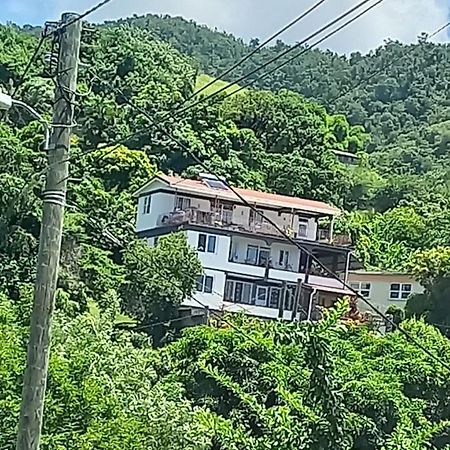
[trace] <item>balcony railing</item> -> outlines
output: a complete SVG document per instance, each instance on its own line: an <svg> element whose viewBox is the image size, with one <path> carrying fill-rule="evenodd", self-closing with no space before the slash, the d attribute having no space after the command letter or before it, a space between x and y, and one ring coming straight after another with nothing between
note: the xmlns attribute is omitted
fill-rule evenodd
<svg viewBox="0 0 450 450"><path fill-rule="evenodd" d="M318 234L319 242L326 243L337 246L350 246L352 243L351 238L348 234L336 233L331 238L331 233L329 229L319 229Z"/></svg>
<svg viewBox="0 0 450 450"><path fill-rule="evenodd" d="M280 232L272 224L262 221L254 221L247 224L242 224L234 223L232 219L232 214L230 211L222 212L218 212L211 210L207 211L193 208L183 210L170 212L161 215L158 220L158 226L171 225L179 225L187 223L222 228L226 228L232 230L272 236L280 236ZM319 229L318 235L319 242L326 243L338 246L347 246L351 245L351 241L350 236L342 234L334 234L331 240L329 229ZM291 227L283 225L280 226L284 233L293 238L306 239L306 236L299 236L294 233Z"/></svg>
<svg viewBox="0 0 450 450"><path fill-rule="evenodd" d="M258 222L256 221L249 224L241 224L233 223L232 218L230 214L211 211L206 211L193 208L184 210L171 212L161 215L158 220L158 226L169 225L179 225L187 223L194 224L211 226L214 227L227 228L231 230L276 236L280 235L279 231L271 224L264 222ZM294 237L291 231L288 227L282 226L280 228L286 233Z"/></svg>

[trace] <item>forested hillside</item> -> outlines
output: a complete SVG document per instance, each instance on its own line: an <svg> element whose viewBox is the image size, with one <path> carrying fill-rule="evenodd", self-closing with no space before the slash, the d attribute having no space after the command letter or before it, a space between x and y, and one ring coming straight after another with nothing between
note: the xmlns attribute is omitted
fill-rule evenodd
<svg viewBox="0 0 450 450"><path fill-rule="evenodd" d="M361 92L344 97L335 109L330 99L366 68L393 61L405 49L395 42L367 57L353 56L351 60L315 50L264 90L250 90L175 114L206 74L215 75L249 50L241 41L177 19L148 17L119 23L111 23L83 33L72 155L54 333L44 424L43 449L263 450L268 449L416 450L424 448L449 449L449 378L445 368L395 331L382 338L363 325L339 320L349 308L343 303L318 325L267 323L236 318L232 326L195 328L175 342L173 322L179 303L194 290L195 277L203 271L198 259L181 234L166 237L153 249L134 237L135 204L131 193L158 170L192 175L200 170L189 156L125 100L130 99L192 150L209 166L237 185L324 200L344 209L339 227L352 233L359 258L369 267L412 270L428 289L411 311L450 326L445 280L450 270L449 142L447 118L449 49L424 43L415 47L420 76L410 63L398 62L396 76L379 75ZM13 109L0 122L0 448L11 450L14 446L41 213L42 176L46 158L41 125L23 110ZM0 26L0 87L9 93L18 86L17 95L50 120L54 91L53 68L44 56L53 46L48 40L24 82L19 79L36 45L36 35L13 26ZM444 361L449 359L449 341L438 330L420 321L410 320L403 325L420 343ZM358 153L361 162L354 168L337 161L334 149ZM251 65L284 47L282 43L262 53ZM123 331L124 325L137 325L135 332ZM133 134L117 149L111 145ZM379 115L390 114L389 127Z"/></svg>
<svg viewBox="0 0 450 450"><path fill-rule="evenodd" d="M332 113L344 113L352 124L363 125L371 134L370 150L396 143L405 133L413 137L420 136L411 132L427 126L440 124L450 119L450 97L449 90L450 68L450 50L448 45L438 45L427 43L424 35L418 38L419 44L408 45L388 40L384 46L366 55L354 53L347 57L315 49L288 64L256 85L260 88L276 91L285 88L298 92L321 103ZM211 75L219 75L260 43L258 39L252 40L249 45L229 34L218 32L180 18L163 17L149 15L120 21L118 23L129 23L150 30L152 34L168 42L184 54L190 55L197 62L200 69ZM240 77L288 48L281 40L275 45L264 49L229 75L229 81ZM261 74L254 74L249 80L256 78Z"/></svg>

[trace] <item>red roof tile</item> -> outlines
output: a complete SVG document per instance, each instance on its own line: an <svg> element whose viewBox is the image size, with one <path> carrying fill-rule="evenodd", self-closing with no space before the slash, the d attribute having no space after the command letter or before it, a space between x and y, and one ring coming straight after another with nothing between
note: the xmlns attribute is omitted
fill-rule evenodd
<svg viewBox="0 0 450 450"><path fill-rule="evenodd" d="M341 212L337 208L324 202L295 197L239 188L233 188L250 203L264 206L268 206L306 211L326 215L337 215ZM193 193L200 192L210 196L235 201L241 202L237 196L230 190L213 189L200 180L187 179L179 177L160 174L158 178L168 183L171 187Z"/></svg>

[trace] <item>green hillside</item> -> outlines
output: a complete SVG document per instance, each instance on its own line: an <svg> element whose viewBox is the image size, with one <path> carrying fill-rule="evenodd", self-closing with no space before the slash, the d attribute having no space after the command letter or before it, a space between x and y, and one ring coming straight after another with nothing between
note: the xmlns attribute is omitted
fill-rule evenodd
<svg viewBox="0 0 450 450"><path fill-rule="evenodd" d="M74 133L72 138L69 185L43 425L42 450L413 450L426 449L449 450L450 388L446 362L450 360L450 301L450 187L449 46L422 43L412 47L392 42L370 54L344 57L316 50L256 88L178 112L195 91L250 50L241 40L177 18L148 16L108 23L83 33ZM248 320L238 317L221 322L212 313L209 325L178 332L179 305L195 291L195 281L203 270L196 252L179 232L160 239L154 248L135 236L136 203L132 193L158 171L194 176L202 170L177 142L189 147L208 168L227 178L233 185L327 201L344 211L335 229L352 234L356 256L370 269L411 271L424 285L427 292L408 303L408 319L401 323L403 332L378 333L346 302L339 303L319 324ZM42 211L43 172L46 164L42 127L26 112L13 109L0 119L0 449L13 450L15 445ZM38 42L33 30L0 25L0 88L9 93L17 86L17 96L50 119L53 105L54 80L44 57L52 48L48 40L25 80L19 79ZM335 102L331 100L371 70L387 63L393 67ZM281 41L238 70L238 75L286 47ZM358 154L359 165L349 167L337 161L335 150ZM223 80L207 91L212 93L228 80ZM413 56L397 60L412 48ZM160 125L150 124L142 110ZM169 139L162 129L178 139Z"/></svg>

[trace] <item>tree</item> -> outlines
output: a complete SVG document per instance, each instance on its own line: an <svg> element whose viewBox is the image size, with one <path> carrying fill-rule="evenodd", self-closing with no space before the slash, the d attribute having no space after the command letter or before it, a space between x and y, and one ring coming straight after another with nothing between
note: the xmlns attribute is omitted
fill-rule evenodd
<svg viewBox="0 0 450 450"><path fill-rule="evenodd" d="M444 333L450 337L450 247L440 247L418 252L412 255L407 267L413 275L425 288L424 294L416 294L409 298L406 307L406 314L410 317L424 317L428 322L436 325Z"/></svg>
<svg viewBox="0 0 450 450"><path fill-rule="evenodd" d="M124 253L124 281L119 290L123 303L123 310L144 324L168 321L175 317L177 309L181 302L193 293L197 277L202 273L202 267L196 253L188 244L184 235L179 233L160 238L156 247L150 248L145 241L136 241L128 245ZM155 338L155 344L162 338L164 327L152 327L152 333Z"/></svg>

